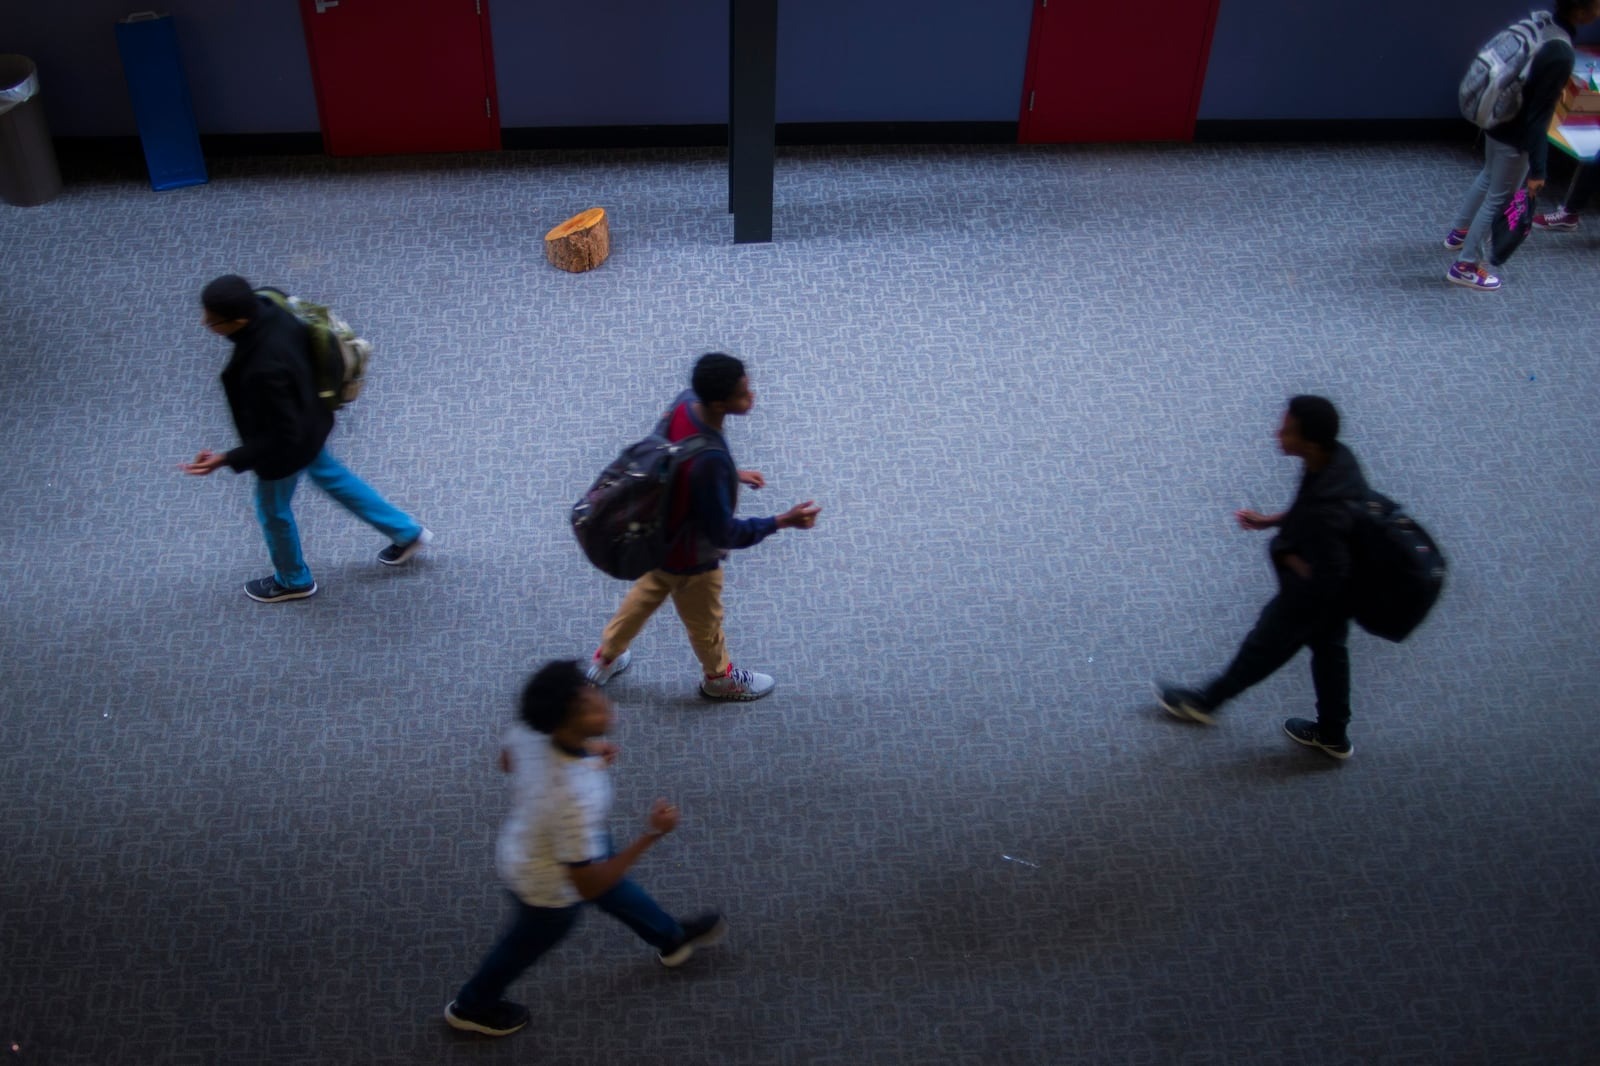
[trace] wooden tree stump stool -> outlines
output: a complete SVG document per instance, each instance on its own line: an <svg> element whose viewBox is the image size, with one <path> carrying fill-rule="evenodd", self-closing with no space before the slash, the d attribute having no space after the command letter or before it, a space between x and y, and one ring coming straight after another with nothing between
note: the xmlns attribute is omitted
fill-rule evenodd
<svg viewBox="0 0 1600 1066"><path fill-rule="evenodd" d="M604 208L595 207L581 213L550 230L545 237L545 250L548 261L556 267L574 273L583 272L599 266L608 258L610 249L609 231Z"/></svg>

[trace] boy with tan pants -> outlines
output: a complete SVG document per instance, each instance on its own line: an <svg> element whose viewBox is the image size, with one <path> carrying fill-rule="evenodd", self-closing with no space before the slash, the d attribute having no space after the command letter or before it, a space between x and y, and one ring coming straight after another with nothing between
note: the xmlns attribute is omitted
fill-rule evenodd
<svg viewBox="0 0 1600 1066"><path fill-rule="evenodd" d="M718 700L751 701L767 695L776 684L771 676L733 667L727 652L723 629L721 559L732 550L753 546L781 528L811 529L821 509L809 500L771 518L736 518L733 513L740 483L758 490L766 484L759 471L737 470L721 430L727 415L747 415L756 401L742 362L729 354L710 353L697 360L689 388L678 396L654 430L674 443L697 435L709 436L713 444L683 464L674 486L665 565L638 578L606 627L586 673L592 684L603 685L631 664L630 644L669 595L705 673L700 686L701 695Z"/></svg>

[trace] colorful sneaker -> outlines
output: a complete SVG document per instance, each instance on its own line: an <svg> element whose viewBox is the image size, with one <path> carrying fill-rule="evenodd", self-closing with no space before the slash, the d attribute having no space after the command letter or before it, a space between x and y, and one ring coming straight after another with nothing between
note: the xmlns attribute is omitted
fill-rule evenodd
<svg viewBox="0 0 1600 1066"><path fill-rule="evenodd" d="M408 561L432 541L434 535L424 527L418 536L406 545L392 544L380 551L378 558L381 563L392 566L398 566Z"/></svg>
<svg viewBox="0 0 1600 1066"><path fill-rule="evenodd" d="M445 1008L444 1015L447 1024L457 1030L474 1032L490 1036L505 1036L515 1032L527 1025L530 1019L530 1013L523 1005L501 999L488 1007L469 1012L463 1011L454 1000Z"/></svg>
<svg viewBox="0 0 1600 1066"><path fill-rule="evenodd" d="M1157 682L1156 689L1159 703L1168 713L1177 718L1209 725L1215 724L1215 709L1196 691Z"/></svg>
<svg viewBox="0 0 1600 1066"><path fill-rule="evenodd" d="M759 699L770 693L776 685L774 679L768 675L736 668L731 663L726 673L720 678L705 678L699 688L703 696L713 699L732 701L751 701Z"/></svg>
<svg viewBox="0 0 1600 1066"><path fill-rule="evenodd" d="M675 948L658 953L663 966L674 968L682 965L689 960L698 948L713 946L723 940L727 931L727 923L719 913L710 912L681 923L685 935Z"/></svg>
<svg viewBox="0 0 1600 1066"><path fill-rule="evenodd" d="M1443 242L1445 248L1454 250L1462 247L1465 242L1468 231L1464 229L1452 229Z"/></svg>
<svg viewBox="0 0 1600 1066"><path fill-rule="evenodd" d="M1452 283L1480 291L1495 291L1501 286L1501 280L1498 276L1488 273L1475 263L1458 261L1450 267L1446 279Z"/></svg>
<svg viewBox="0 0 1600 1066"><path fill-rule="evenodd" d="M1353 753L1353 747L1347 739L1336 742L1331 742L1324 738L1316 722L1301 718L1290 718L1284 724L1284 730L1290 738L1303 745L1316 748L1336 759L1343 760L1350 758Z"/></svg>
<svg viewBox="0 0 1600 1066"><path fill-rule="evenodd" d="M586 671L586 678L592 684L603 687L611 678L627 669L631 663L631 648L613 660L606 661L598 650L594 654Z"/></svg>
<svg viewBox="0 0 1600 1066"><path fill-rule="evenodd" d="M312 597L319 589L314 581L309 587L292 589L281 586L274 575L268 577L247 582L244 587L247 596L258 602L273 603Z"/></svg>
<svg viewBox="0 0 1600 1066"><path fill-rule="evenodd" d="M1558 206L1554 211L1546 214L1536 214L1532 221L1533 227L1544 230L1569 231L1578 228L1580 217L1577 213L1567 212L1563 206Z"/></svg>

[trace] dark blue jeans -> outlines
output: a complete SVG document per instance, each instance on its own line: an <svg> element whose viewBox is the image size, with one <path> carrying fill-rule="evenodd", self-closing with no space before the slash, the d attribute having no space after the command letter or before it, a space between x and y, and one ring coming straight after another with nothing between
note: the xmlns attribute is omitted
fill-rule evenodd
<svg viewBox="0 0 1600 1066"><path fill-rule="evenodd" d="M1349 695L1348 614L1341 606L1315 594L1304 580L1279 570L1280 592L1264 607L1254 628L1246 637L1229 667L1203 690L1202 697L1215 708L1263 680L1285 665L1303 646L1310 649L1312 678L1316 695L1318 730L1326 741L1344 741L1350 716Z"/></svg>
<svg viewBox="0 0 1600 1066"><path fill-rule="evenodd" d="M456 995L457 1008L467 1012L497 1003L511 983L565 937L578 921L584 903L560 908L531 907L513 894L514 911L510 925L485 957L476 973ZM633 930L642 939L660 952L676 947L685 937L681 926L635 883L625 878L604 894L589 902Z"/></svg>

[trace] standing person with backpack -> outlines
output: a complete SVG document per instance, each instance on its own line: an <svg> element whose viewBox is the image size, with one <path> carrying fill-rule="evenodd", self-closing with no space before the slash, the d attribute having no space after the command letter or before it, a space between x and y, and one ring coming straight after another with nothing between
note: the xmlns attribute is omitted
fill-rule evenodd
<svg viewBox="0 0 1600 1066"><path fill-rule="evenodd" d="M243 277L228 274L207 284L201 294L204 326L233 343L233 354L219 375L241 443L227 452L203 451L179 468L193 476L206 476L226 465L237 473L255 471L257 515L274 568L272 575L245 583L245 594L257 602L274 603L310 597L319 589L304 560L291 501L302 473L347 510L388 537L391 543L377 554L381 564L399 565L408 561L433 538L416 519L394 507L330 454L324 445L334 426L334 412L319 398L314 380L308 331L301 321L268 298L257 294Z"/></svg>
<svg viewBox="0 0 1600 1066"><path fill-rule="evenodd" d="M1576 29L1600 18L1600 0L1557 0L1555 13L1539 11L1502 32L1481 51L1462 86L1461 99L1464 115L1484 128L1485 162L1462 204L1443 244L1457 254L1445 277L1452 283L1478 291L1495 291L1502 280L1485 269L1492 223L1525 180L1530 195L1537 196L1547 180L1548 130L1558 100L1573 71L1576 55L1571 41Z"/></svg>
<svg viewBox="0 0 1600 1066"><path fill-rule="evenodd" d="M739 484L760 490L766 483L758 471L737 469L722 432L726 417L748 415L756 402L743 362L729 354L708 352L695 363L690 388L680 394L655 426L654 434L674 443L702 436L709 444L677 469L666 529L667 544L664 563L636 580L605 629L588 668L588 679L601 686L631 665L630 644L669 595L704 671L699 692L709 699L749 702L767 695L776 685L771 676L734 667L728 655L723 629L721 559L732 550L751 547L780 529L812 529L821 509L809 500L773 517L737 518L734 513Z"/></svg>
<svg viewBox="0 0 1600 1066"><path fill-rule="evenodd" d="M1242 530L1279 530L1268 549L1280 590L1264 609L1228 668L1202 689L1188 689L1157 681L1158 698L1164 709L1177 718L1210 725L1223 704L1273 674L1305 646L1311 650L1311 672L1317 699L1317 719L1289 718L1283 727L1292 740L1343 760L1354 752L1346 731L1350 716L1348 638L1350 615L1352 501L1364 501L1370 493L1359 464L1352 452L1337 440L1341 421L1333 403L1319 396L1300 395L1291 398L1277 434L1282 452L1303 462L1301 483L1289 509L1273 516L1242 509L1234 515Z"/></svg>

